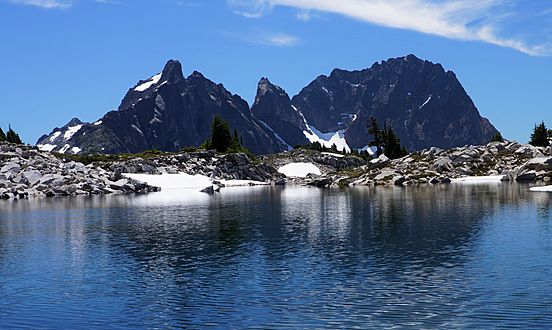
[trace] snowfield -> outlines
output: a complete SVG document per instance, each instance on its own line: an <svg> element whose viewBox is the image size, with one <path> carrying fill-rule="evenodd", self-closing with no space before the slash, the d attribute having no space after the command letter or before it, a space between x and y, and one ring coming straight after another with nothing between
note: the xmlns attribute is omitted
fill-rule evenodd
<svg viewBox="0 0 552 330"><path fill-rule="evenodd" d="M309 174L321 175L322 174L319 168L314 165L315 164L309 163L292 163L279 167L278 172L283 174L289 177L305 177Z"/></svg>
<svg viewBox="0 0 552 330"><path fill-rule="evenodd" d="M64 140L68 140L84 126L82 125L75 125L77 126L72 126L68 128L66 132L64 134Z"/></svg>
<svg viewBox="0 0 552 330"><path fill-rule="evenodd" d="M137 174L125 173L123 176L143 182L153 186L160 187L162 191L173 190L194 190L198 192L205 188L213 185L212 179L203 175L190 175L185 173L173 174L163 174L159 175L147 174ZM227 187L238 187L256 185L268 185L268 182L263 182L248 180L220 180L220 183Z"/></svg>
<svg viewBox="0 0 552 330"><path fill-rule="evenodd" d="M160 73L152 77L146 82L138 86L134 89L135 91L142 92L148 89L152 86L158 83L162 75L162 73Z"/></svg>
<svg viewBox="0 0 552 330"><path fill-rule="evenodd" d="M510 181L509 180L508 176L504 175L496 175L494 176L471 176L454 179L450 180L454 183L472 184L487 183L498 183L506 181Z"/></svg>
<svg viewBox="0 0 552 330"><path fill-rule="evenodd" d="M342 154L333 153L329 152L323 152L320 154L331 156L338 158L343 158L346 157Z"/></svg>
<svg viewBox="0 0 552 330"><path fill-rule="evenodd" d="M346 141L345 136L345 130L340 130L335 132L323 133L318 130L313 126L307 125L308 129L302 132L308 140L312 143L317 142L330 149L334 143L339 151L341 151L344 149L348 152L352 151L351 150Z"/></svg>

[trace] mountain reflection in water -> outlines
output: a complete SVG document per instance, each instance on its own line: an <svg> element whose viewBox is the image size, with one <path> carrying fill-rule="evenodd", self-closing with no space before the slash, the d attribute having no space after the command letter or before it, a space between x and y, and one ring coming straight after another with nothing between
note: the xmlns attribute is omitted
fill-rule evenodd
<svg viewBox="0 0 552 330"><path fill-rule="evenodd" d="M326 189L295 187L269 187L229 188L214 196L178 191L170 191L147 195L27 200L0 204L0 327L94 327L147 328L156 327L285 328L387 327L395 325L422 327L468 327L499 326L552 327L552 297L548 294L552 270L551 194L529 192L527 186L514 184L464 186L452 184L426 187Z"/></svg>

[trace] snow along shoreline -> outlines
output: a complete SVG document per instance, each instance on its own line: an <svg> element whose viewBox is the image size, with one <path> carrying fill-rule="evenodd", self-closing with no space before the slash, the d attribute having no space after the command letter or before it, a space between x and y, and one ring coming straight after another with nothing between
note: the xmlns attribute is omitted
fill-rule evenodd
<svg viewBox="0 0 552 330"><path fill-rule="evenodd" d="M471 184L492 183L498 183L507 182L511 181L508 175L495 175L491 176L470 176L462 177L454 179L451 180L452 183Z"/></svg>
<svg viewBox="0 0 552 330"><path fill-rule="evenodd" d="M192 175L184 173L170 174L165 173L161 174L126 173L122 176L143 182L149 185L161 188L162 191L173 190L195 190L199 192L204 189L214 186L223 187L232 187L255 186L269 185L268 182L249 180L214 180L204 175Z"/></svg>

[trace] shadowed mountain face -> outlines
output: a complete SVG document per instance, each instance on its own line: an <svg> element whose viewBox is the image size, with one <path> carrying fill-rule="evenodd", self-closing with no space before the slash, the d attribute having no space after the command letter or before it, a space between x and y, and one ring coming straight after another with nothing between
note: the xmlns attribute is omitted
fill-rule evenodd
<svg viewBox="0 0 552 330"><path fill-rule="evenodd" d="M307 128L303 115L292 107L289 95L281 88L272 84L267 78L263 78L259 81L255 102L252 107L252 111L256 117L273 130L282 139L290 146L301 144L301 146L310 142L303 133Z"/></svg>
<svg viewBox="0 0 552 330"><path fill-rule="evenodd" d="M65 153L105 153L138 152L154 148L167 151L175 151L188 146L198 146L210 136L210 124L215 115L219 115L242 135L245 146L260 154L284 151L295 145L318 141L328 146L336 143L339 149L361 149L371 140L366 127L370 115L393 127L404 145L411 151L434 146L445 148L470 144L486 144L497 131L488 120L482 117L453 72L444 70L441 65L421 60L412 55L373 64L371 68L360 71L333 70L329 76L319 76L292 99L284 90L264 78L259 82L255 101L251 109L243 99L196 72L185 78L180 63L171 59L161 73L139 83L128 91L117 111L112 111L94 123L83 123L76 119L40 138L37 144L40 149Z"/></svg>
<svg viewBox="0 0 552 330"><path fill-rule="evenodd" d="M381 123L390 124L398 134L403 144L410 150L418 150L434 146L445 148L470 144L485 144L497 131L488 120L482 117L453 72L444 70L441 65L421 60L412 55L374 64L371 68L360 71L333 70L329 76L319 76L292 99L292 103L304 116L309 124L324 132L344 130L345 138L351 148L362 148L371 139L366 128L369 117L373 116Z"/></svg>
<svg viewBox="0 0 552 330"><path fill-rule="evenodd" d="M210 136L210 125L216 114L228 121L231 127L238 130L246 146L256 153L269 153L281 151L287 147L272 132L254 118L247 103L237 95L233 95L224 88L222 84L216 84L197 72L192 73L188 78L183 77L181 65L178 61L168 61L162 73L140 82L128 91L117 111L111 111L95 123L79 123L78 130L74 121L60 129L56 128L51 134L41 137L37 144L43 149L72 153L78 152L87 153L119 153L126 152L135 153L150 149L156 149L168 151L176 151L189 146L198 146ZM76 131L67 138L66 131L72 127ZM62 138L52 140L55 135Z"/></svg>

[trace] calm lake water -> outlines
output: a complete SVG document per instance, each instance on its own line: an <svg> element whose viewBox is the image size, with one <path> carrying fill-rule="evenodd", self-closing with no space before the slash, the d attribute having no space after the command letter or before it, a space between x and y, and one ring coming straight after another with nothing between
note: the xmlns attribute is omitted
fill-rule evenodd
<svg viewBox="0 0 552 330"><path fill-rule="evenodd" d="M439 328L521 327L552 328L552 194L529 192L527 186L512 184L478 186L444 185L434 187L327 189L284 187L229 188L214 197L166 192L141 196L47 199L0 203L0 328L121 328L125 329L150 328L359 328L405 326Z"/></svg>

